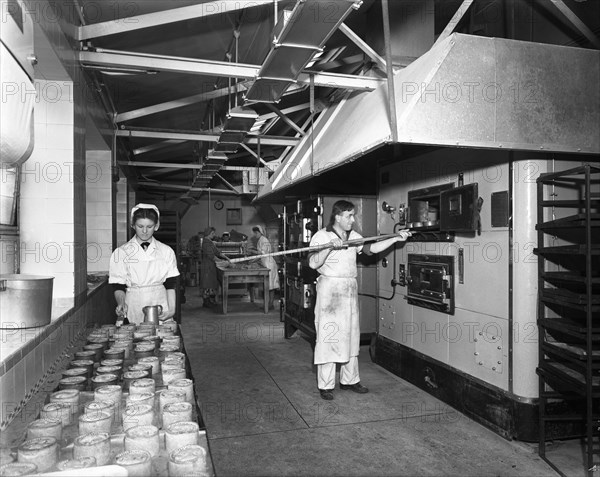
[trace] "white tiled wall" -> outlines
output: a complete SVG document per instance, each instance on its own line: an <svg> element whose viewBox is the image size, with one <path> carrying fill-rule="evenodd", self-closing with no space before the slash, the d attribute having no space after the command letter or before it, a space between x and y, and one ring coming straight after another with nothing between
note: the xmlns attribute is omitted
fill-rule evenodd
<svg viewBox="0 0 600 477"><path fill-rule="evenodd" d="M117 189L116 204L117 239L117 246L119 246L126 242L130 237L129 218L128 219L130 202L133 205L134 198L129 199L128 184L126 178L121 178L116 185Z"/></svg>
<svg viewBox="0 0 600 477"><path fill-rule="evenodd" d="M108 271L110 257L112 250L112 188L111 165L111 151L87 151L86 158L86 172L87 236L87 268L88 272Z"/></svg>
<svg viewBox="0 0 600 477"><path fill-rule="evenodd" d="M17 254L19 237L15 234L0 234L0 274L8 274L15 273L18 265L18 259Z"/></svg>
<svg viewBox="0 0 600 477"><path fill-rule="evenodd" d="M74 121L73 82L36 80L37 97L34 108L35 146L31 157L22 165L20 213L21 241L21 273L39 275L55 276L53 294L54 298L73 297L74 291L74 184L75 178L73 173L74 153Z"/></svg>

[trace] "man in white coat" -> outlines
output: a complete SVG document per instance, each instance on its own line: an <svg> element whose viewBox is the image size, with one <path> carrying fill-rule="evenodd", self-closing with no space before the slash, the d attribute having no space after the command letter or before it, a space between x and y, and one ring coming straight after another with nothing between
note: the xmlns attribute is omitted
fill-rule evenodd
<svg viewBox="0 0 600 477"><path fill-rule="evenodd" d="M399 232L397 236L373 243L355 246L344 246L344 242L363 238L352 227L355 221L355 207L350 201L340 200L333 205L329 224L314 235L310 243L311 247L329 244L329 247L311 254L309 258L309 266L319 272L316 289L317 293L315 312L316 343L314 355L314 363L317 367L318 388L322 399L332 400L335 383L336 363L341 363L340 376L340 389L363 394L369 390L360 383L358 360L360 337L356 258L359 253L372 254L381 252L398 242L404 242L412 234L405 230Z"/></svg>

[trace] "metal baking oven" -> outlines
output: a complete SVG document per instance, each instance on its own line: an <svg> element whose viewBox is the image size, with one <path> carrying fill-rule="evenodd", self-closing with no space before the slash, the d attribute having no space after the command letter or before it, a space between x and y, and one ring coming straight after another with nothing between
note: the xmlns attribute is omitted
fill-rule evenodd
<svg viewBox="0 0 600 477"><path fill-rule="evenodd" d="M315 304L315 287L314 283L305 283L302 278L294 277L286 277L286 284L288 292L288 303L292 304L301 309L310 309L312 310Z"/></svg>
<svg viewBox="0 0 600 477"><path fill-rule="evenodd" d="M454 256L408 254L407 279L407 301L411 304L450 314L454 314Z"/></svg>

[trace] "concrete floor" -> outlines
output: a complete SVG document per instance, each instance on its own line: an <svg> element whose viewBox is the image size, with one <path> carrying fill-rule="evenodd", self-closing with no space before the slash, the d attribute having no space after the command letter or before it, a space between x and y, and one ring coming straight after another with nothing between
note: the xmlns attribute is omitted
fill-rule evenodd
<svg viewBox="0 0 600 477"><path fill-rule="evenodd" d="M316 384L316 369L312 364L312 350L308 341L298 333L288 340L284 339L278 311L262 313L262 299L252 303L245 297L230 298L228 314L223 316L220 308L202 308L197 288L188 288L182 310L182 333L194 376L199 403L206 425L213 460L217 476L480 476L552 476L559 475L538 456L537 445L508 441L457 412L449 406L371 362L366 348L360 354L361 382L370 388L370 393L362 395L336 389L334 402L320 399ZM549 448L564 474L574 477L585 475L579 441L549 444Z"/></svg>

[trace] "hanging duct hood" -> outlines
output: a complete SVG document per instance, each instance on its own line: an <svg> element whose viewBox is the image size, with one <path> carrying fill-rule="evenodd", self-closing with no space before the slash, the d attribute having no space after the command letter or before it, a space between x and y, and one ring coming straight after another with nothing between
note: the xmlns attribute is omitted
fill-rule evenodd
<svg viewBox="0 0 600 477"><path fill-rule="evenodd" d="M595 154L600 154L600 90L600 51L454 33L411 64L394 75L398 143L427 145ZM392 141L392 133L389 119L387 84L371 92L352 92L326 110L316 119L312 134L307 134L259 193L258 200L280 190L354 160Z"/></svg>

